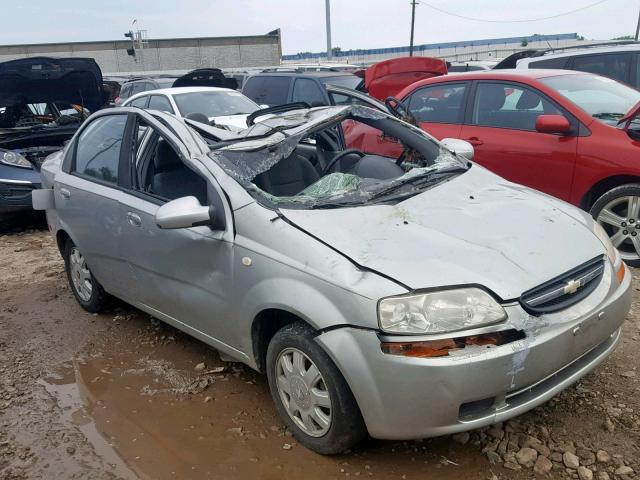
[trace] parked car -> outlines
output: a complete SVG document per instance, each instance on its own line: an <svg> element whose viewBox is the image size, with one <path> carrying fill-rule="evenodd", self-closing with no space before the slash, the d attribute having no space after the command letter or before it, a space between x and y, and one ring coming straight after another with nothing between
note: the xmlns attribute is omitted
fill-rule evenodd
<svg viewBox="0 0 640 480"><path fill-rule="evenodd" d="M0 63L0 213L32 208L31 196L32 190L40 187L40 165L48 155L63 148L64 144L70 139L88 114L101 108L104 102L102 73L95 60L88 58L65 58L33 57Z"/></svg>
<svg viewBox="0 0 640 480"><path fill-rule="evenodd" d="M301 72L294 70L288 72L272 72L255 74L246 79L242 89L242 93L257 103L266 105L270 107L290 103L305 102L312 106L329 105L329 99L325 89L325 85L333 85L351 88L355 88L361 83L361 79L353 74L347 73L326 71L316 72Z"/></svg>
<svg viewBox="0 0 640 480"><path fill-rule="evenodd" d="M640 166L636 160L640 152L636 103L640 101L640 92L610 79L586 73L554 70L523 70L517 69L445 75L414 83L400 92L398 98L423 130L437 138L451 137L466 140L475 146L475 161L509 180L540 190L589 211L607 231L626 262L634 266L640 266ZM357 125L345 129L349 146L366 152L395 154L400 148L394 141L383 140L369 133L366 126Z"/></svg>
<svg viewBox="0 0 640 480"><path fill-rule="evenodd" d="M278 413L300 443L324 455L344 451L368 434L381 439L411 439L448 434L500 422L539 405L597 366L616 347L631 300L631 276L605 232L588 214L561 201L507 181L452 152L424 132L382 112L357 105L294 110L264 118L238 134L159 112L126 107L103 110L90 117L64 151L49 158L43 167L43 188L34 195L36 206L47 209L48 222L65 261L70 287L80 306L93 313L101 309L109 293L202 340L229 357L265 372ZM365 123L406 147L397 159L348 150L337 133L345 120Z"/></svg>
<svg viewBox="0 0 640 480"><path fill-rule="evenodd" d="M427 57L402 57L380 62L354 74L344 73L338 75L334 72L302 72L297 70L256 74L244 82L243 93L258 103L273 106L291 103L304 102L311 106L332 105L336 104L327 88L338 87L359 91L383 101L390 95L394 95L404 87L419 80L448 73L446 62L440 59Z"/></svg>
<svg viewBox="0 0 640 480"><path fill-rule="evenodd" d="M524 52L519 52L503 60L494 68L553 69L561 69L576 70L600 75L611 78L636 88L640 88L639 62L640 42L612 42L603 44L584 45L544 50L528 50Z"/></svg>
<svg viewBox="0 0 640 480"><path fill-rule="evenodd" d="M159 110L175 114L179 117L185 117L235 129L243 129L247 127L246 120L247 116L261 107L238 91L226 88L204 87L176 87L167 89L153 90L134 95L124 102L122 106L129 106Z"/></svg>
<svg viewBox="0 0 640 480"><path fill-rule="evenodd" d="M122 84L119 94L115 99L115 105L118 106L123 104L129 97L146 91L159 89L170 88L178 77L174 76L160 76L158 77L139 77L128 80Z"/></svg>

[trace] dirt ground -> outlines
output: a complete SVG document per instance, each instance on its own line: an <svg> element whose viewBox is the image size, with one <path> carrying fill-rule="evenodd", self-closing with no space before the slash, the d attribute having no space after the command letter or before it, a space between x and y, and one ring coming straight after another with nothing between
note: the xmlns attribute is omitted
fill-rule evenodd
<svg viewBox="0 0 640 480"><path fill-rule="evenodd" d="M282 478L329 479L368 477L387 479L526 479L533 478L626 479L640 478L640 393L639 384L640 324L638 292L624 330L624 339L613 355L593 373L545 405L505 424L451 437L409 442L386 442L369 440L344 456L322 457L300 447L277 419L264 377L239 364L223 363L213 349L127 305L116 303L109 313L90 315L77 306L67 285L63 263L40 215L22 215L0 221L0 479L278 479ZM640 275L634 270L635 291L640 289ZM205 363L205 370L195 371L199 363Z"/></svg>

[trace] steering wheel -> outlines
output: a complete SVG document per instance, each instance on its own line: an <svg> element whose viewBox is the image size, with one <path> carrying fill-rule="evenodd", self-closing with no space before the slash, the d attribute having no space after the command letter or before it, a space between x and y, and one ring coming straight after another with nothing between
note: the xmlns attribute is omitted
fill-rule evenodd
<svg viewBox="0 0 640 480"><path fill-rule="evenodd" d="M388 96L384 103L392 114L397 118L413 125L419 127L418 121L413 115L405 106L400 100L392 96Z"/></svg>
<svg viewBox="0 0 640 480"><path fill-rule="evenodd" d="M357 149L347 149L339 153L331 159L323 171L323 174L327 174L341 159L347 155L352 154L356 154L360 156L360 158L364 157L366 154L361 151Z"/></svg>

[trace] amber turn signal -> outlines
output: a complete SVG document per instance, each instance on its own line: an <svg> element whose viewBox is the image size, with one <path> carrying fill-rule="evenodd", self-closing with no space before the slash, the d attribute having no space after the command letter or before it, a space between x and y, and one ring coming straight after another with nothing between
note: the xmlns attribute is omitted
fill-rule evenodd
<svg viewBox="0 0 640 480"><path fill-rule="evenodd" d="M381 342L381 348L383 353L387 354L421 358L426 358L441 357L449 355L449 351L463 349L468 346L498 346L524 338L525 336L523 331L512 329L504 331L447 339L427 341L405 342Z"/></svg>
<svg viewBox="0 0 640 480"><path fill-rule="evenodd" d="M626 271L626 267L624 262L621 262L621 264L617 272L616 271L616 276L619 284L620 283L621 284L624 278Z"/></svg>

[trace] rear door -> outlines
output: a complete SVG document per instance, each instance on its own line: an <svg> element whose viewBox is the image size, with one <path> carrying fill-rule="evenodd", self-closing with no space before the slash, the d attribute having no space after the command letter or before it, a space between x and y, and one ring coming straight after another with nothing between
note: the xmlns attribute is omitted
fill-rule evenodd
<svg viewBox="0 0 640 480"><path fill-rule="evenodd" d="M465 107L470 88L471 82L453 82L449 83L439 83L422 87L415 90L402 100L404 105L408 108L419 123L421 128L439 140L446 138L459 138L465 113Z"/></svg>
<svg viewBox="0 0 640 480"><path fill-rule="evenodd" d="M128 119L126 113L99 116L83 126L82 130L68 151L62 171L57 175L54 185L54 194L56 198L56 210L62 224L85 257L93 274L108 292L119 295L127 288L126 279L130 277L126 266L119 257L118 246L122 239L118 199L121 191L120 182L123 146L123 139Z"/></svg>
<svg viewBox="0 0 640 480"><path fill-rule="evenodd" d="M467 114L460 138L474 144L475 153L473 160L511 181L531 187L568 201L570 195L577 152L577 134L579 126L577 122L571 115L534 88L518 83L491 81L479 81L475 86L475 91L470 103L472 107ZM574 133L569 135L561 135L536 132L535 124L537 117L543 114L564 115L572 125Z"/></svg>

